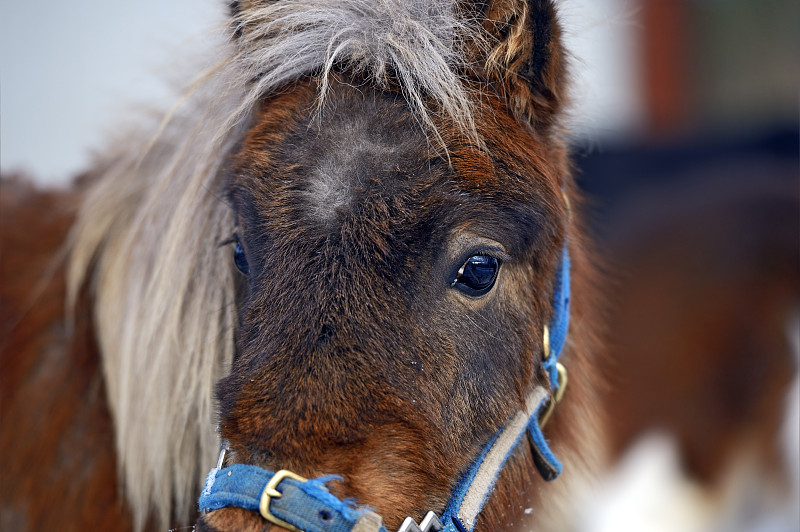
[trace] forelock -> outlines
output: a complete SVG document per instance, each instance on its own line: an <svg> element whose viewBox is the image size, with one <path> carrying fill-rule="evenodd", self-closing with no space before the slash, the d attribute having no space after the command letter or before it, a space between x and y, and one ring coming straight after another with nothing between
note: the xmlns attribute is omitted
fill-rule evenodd
<svg viewBox="0 0 800 532"><path fill-rule="evenodd" d="M243 77L254 81L251 92L252 98L261 97L304 75L318 75L321 81L319 103L323 103L328 87L328 74L339 68L365 77L367 81L382 88L396 87L400 90L420 121L436 136L434 114L441 115L469 136L476 137L473 115L473 97L461 77L468 70L466 46L483 42L478 26L470 22L454 0L346 0L335 2L324 0L304 0L289 2L271 2L258 6L240 7L234 17L234 40L237 50L235 60Z"/></svg>

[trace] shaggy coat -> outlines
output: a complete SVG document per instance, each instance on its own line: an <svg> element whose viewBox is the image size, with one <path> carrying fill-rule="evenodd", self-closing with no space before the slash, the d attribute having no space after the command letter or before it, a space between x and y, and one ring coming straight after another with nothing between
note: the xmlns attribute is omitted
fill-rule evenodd
<svg viewBox="0 0 800 532"><path fill-rule="evenodd" d="M555 276L564 244L572 255L572 322L563 358L570 372L570 388L546 431L567 471L549 485L538 478L528 446L522 444L504 469L493 497L479 518L479 529L563 529L569 524L570 496L602 453L590 359L594 343L591 268L583 244L560 115L566 99L566 63L554 4L548 0L471 2L285 0L232 2L229 38L216 61L154 131L133 134L99 160L73 191L60 196L32 193L13 183L3 197L2 249L29 249L24 260L11 253L3 257L2 419L20 431L3 431L0 449L17 460L0 486L4 524L18 529L162 528L196 520L196 497L223 437L231 444L231 461L293 471L308 477L336 472L345 478L332 492L374 507L393 529L408 515L418 520L429 510L441 512L460 473L537 386L550 387L541 366L543 326L550 321ZM490 256L499 264L493 286L480 296L459 288L460 268L473 256ZM226 508L200 517L199 530L261 530L266 523L255 513Z"/></svg>

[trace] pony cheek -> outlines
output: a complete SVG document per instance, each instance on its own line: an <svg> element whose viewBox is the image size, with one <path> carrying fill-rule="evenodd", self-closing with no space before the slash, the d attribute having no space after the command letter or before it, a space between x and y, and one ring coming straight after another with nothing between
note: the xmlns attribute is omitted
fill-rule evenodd
<svg viewBox="0 0 800 532"><path fill-rule="evenodd" d="M218 532L222 531L229 532L277 532L283 530L277 527L269 525L261 516L253 512L239 508L230 507L213 511L201 516L195 526L195 531L200 532Z"/></svg>

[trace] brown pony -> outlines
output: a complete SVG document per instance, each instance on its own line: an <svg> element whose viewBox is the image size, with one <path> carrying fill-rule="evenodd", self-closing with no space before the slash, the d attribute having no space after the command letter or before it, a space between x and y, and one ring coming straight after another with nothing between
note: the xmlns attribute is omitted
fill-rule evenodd
<svg viewBox="0 0 800 532"><path fill-rule="evenodd" d="M160 125L124 134L68 192L37 192L15 178L2 182L2 356L0 369L3 429L0 449L8 461L0 486L2 529L142 529L189 524L198 518L196 501L223 439L228 444L227 462L290 470L308 478L337 473L343 480L329 485L333 494L373 508L393 530L408 516L419 522L428 510L441 514L459 478L497 431L522 409L531 391L548 392L553 384L543 366L545 326L553 319L553 297L564 248L571 257L572 297L569 335L561 359L571 375L569 388L544 431L565 471L556 481L546 484L536 471L533 446L517 444L477 522L477 529L562 530L570 526L574 494L604 451L595 411L597 375L590 362L595 334L592 267L583 246L561 115L566 99L566 63L555 5L549 0L493 0L486 2L367 0L232 1L229 37L212 63ZM257 512L228 507L199 516L199 530L259 530L271 527Z"/></svg>

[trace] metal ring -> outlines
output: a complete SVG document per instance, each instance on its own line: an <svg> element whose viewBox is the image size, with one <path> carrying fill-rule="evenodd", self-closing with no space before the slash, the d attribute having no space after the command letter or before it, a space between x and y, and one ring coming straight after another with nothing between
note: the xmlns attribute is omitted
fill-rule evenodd
<svg viewBox="0 0 800 532"><path fill-rule="evenodd" d="M544 325L543 330L542 338L543 348L543 360L549 359L550 355L550 346L549 329L548 325Z"/></svg>

